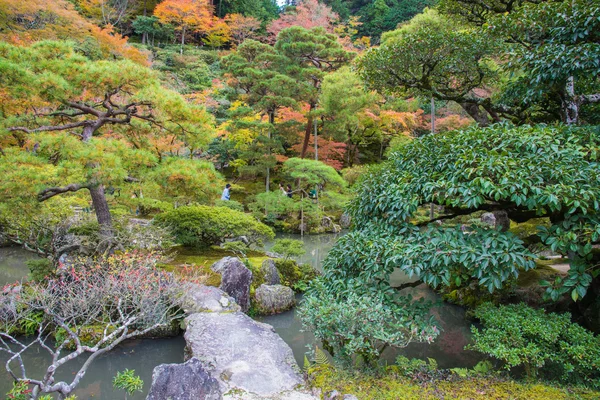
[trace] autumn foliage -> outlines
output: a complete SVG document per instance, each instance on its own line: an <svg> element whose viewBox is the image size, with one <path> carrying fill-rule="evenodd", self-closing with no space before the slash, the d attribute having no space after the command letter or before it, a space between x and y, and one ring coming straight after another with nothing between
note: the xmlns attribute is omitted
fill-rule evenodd
<svg viewBox="0 0 600 400"><path fill-rule="evenodd" d="M144 65L148 64L146 53L128 44L126 38L115 32L111 25L101 28L88 21L77 12L71 3L65 0L29 0L25 1L11 0L0 0L0 40L18 45L27 45L40 40L69 40L77 42L80 50L91 58L105 58L109 57L126 58Z"/></svg>
<svg viewBox="0 0 600 400"><path fill-rule="evenodd" d="M315 0L302 0L295 8L288 10L280 16L280 18L274 21L268 26L267 30L273 41L274 41L280 31L293 26L299 26L308 29L319 27L323 27L329 32L333 32L333 23L338 19L338 15L328 6Z"/></svg>
<svg viewBox="0 0 600 400"><path fill-rule="evenodd" d="M165 0L154 9L154 14L162 23L174 25L181 33L183 44L185 40L186 31L197 32L204 32L208 31L212 24L212 17L213 11L212 6L207 0Z"/></svg>

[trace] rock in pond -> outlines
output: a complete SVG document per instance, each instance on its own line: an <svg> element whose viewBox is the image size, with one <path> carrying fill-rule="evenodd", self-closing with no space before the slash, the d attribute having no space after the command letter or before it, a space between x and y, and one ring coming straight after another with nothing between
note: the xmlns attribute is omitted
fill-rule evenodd
<svg viewBox="0 0 600 400"><path fill-rule="evenodd" d="M195 358L193 358L182 364L163 364L154 368L152 379L152 385L146 400L218 400L222 398L218 381L211 376L199 360Z"/></svg>
<svg viewBox="0 0 600 400"><path fill-rule="evenodd" d="M211 269L215 272L221 274L221 284L219 288L235 299L236 303L241 307L242 311L247 312L250 305L250 285L252 281L252 273L243 263L238 257L225 257L211 266Z"/></svg>
<svg viewBox="0 0 600 400"><path fill-rule="evenodd" d="M191 283L186 283L183 288L183 293L179 300L182 308L187 314L191 314L201 312L211 312L240 311L240 306L236 304L234 299L221 290L215 287Z"/></svg>
<svg viewBox="0 0 600 400"><path fill-rule="evenodd" d="M276 268L275 260L271 259L266 259L268 260L264 260L261 266L261 272L263 275L265 284L270 285L277 285L281 284L281 281L277 267Z"/></svg>
<svg viewBox="0 0 600 400"><path fill-rule="evenodd" d="M232 313L201 313L192 315L186 318L186 331L184 336L186 341L186 356L198 358L206 366L209 373L219 381L224 398L240 399L268 398L273 399L308 399L315 398L305 393L296 391L297 387L304 383L290 347L272 329L269 325L256 322L242 312Z"/></svg>
<svg viewBox="0 0 600 400"><path fill-rule="evenodd" d="M256 306L261 313L269 315L271 314L275 314L291 309L295 304L295 297L292 289L283 285L270 285L262 284L256 289L255 294Z"/></svg>
<svg viewBox="0 0 600 400"><path fill-rule="evenodd" d="M340 218L339 223L341 227L341 228L346 229L350 227L352 222L351 216L347 213L343 213Z"/></svg>

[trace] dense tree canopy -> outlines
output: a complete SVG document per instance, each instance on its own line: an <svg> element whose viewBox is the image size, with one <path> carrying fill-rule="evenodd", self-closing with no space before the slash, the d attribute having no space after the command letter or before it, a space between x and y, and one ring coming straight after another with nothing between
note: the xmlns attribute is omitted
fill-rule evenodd
<svg viewBox="0 0 600 400"><path fill-rule="evenodd" d="M173 142L188 143L194 147L208 142L212 129L212 119L202 108L190 105L179 95L161 88L156 75L150 70L129 61L91 60L76 53L71 43L57 42L40 42L28 47L18 47L5 44L0 46L0 78L3 99L0 142L2 147L1 167L6 180L2 180L2 200L13 199L20 201L35 199L44 201L61 194L86 189L90 192L100 225L107 235L111 228L111 219L105 195L105 187L119 188L128 182L142 182L148 171L157 166L163 153L154 149L162 139L154 135L159 132L169 132ZM164 180L168 181L178 171L161 169ZM214 176L214 170L205 166L205 170Z"/></svg>
<svg viewBox="0 0 600 400"><path fill-rule="evenodd" d="M548 292L554 299L566 291L576 300L586 295L596 269L591 246L600 239L597 214L600 183L597 149L600 137L596 128L540 127L496 125L487 129L475 128L461 132L427 136L409 143L393 154L388 162L366 174L350 209L357 229L339 240L324 265L326 286L337 293L360 290L365 284L383 291L389 290L389 277L396 267L434 287L455 285L459 286L474 282L492 291L502 288L509 279L534 266L533 255L523 241L511 233L477 226L462 226L452 222L455 218L480 211L505 212L512 221L523 222L533 218L549 218L550 228L541 227L527 242L541 242L558 252L569 256L573 263L568 278L551 286ZM446 222L441 226L432 222L427 227L410 221L418 207L431 202L444 207L444 213L435 220Z"/></svg>
<svg viewBox="0 0 600 400"><path fill-rule="evenodd" d="M358 62L358 72L369 86L387 94L401 94L432 96L437 99L455 101L482 126L488 125L491 118L497 120L499 109L492 102L489 95L490 85L497 77L494 65L491 59L497 47L493 37L457 24L433 10L429 10L398 30L385 34L381 47L371 49Z"/></svg>

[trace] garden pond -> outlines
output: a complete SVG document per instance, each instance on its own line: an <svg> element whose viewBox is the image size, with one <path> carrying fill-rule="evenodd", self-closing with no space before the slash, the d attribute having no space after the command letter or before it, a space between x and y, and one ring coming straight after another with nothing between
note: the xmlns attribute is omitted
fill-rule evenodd
<svg viewBox="0 0 600 400"><path fill-rule="evenodd" d="M79 399L88 399L111 400L125 397L125 392L113 390L112 381L116 373L127 368L132 369L145 381L143 391L127 398L135 400L144 399L151 383L152 369L161 363L178 363L183 361L184 339L180 337L150 340L145 339L126 342L94 362L88 370L75 392ZM460 307L440 302L431 311L439 322L442 332L433 344L410 344L407 348L399 350L387 349L382 358L387 362L392 364L398 355L423 359L434 358L441 368L472 367L484 356L474 352L464 350L464 346L469 342L471 322L465 317L465 310ZM277 315L258 317L258 320L272 325L285 342L289 344L299 365L302 366L305 353L315 346L314 336L309 332L301 332L302 327L294 309ZM0 284L4 285L26 277L28 271L25 262L37 256L20 248L0 248ZM339 236L331 234L313 236L287 235L277 236L302 240L305 244L306 254L299 258L298 262L309 263L319 270L325 257ZM46 354L40 349L33 349L25 354L25 361L32 377L41 372ZM422 297L436 302L440 300L438 295L425 286L407 289L415 297ZM3 367L0 371L0 397L12 387L10 378ZM58 377L69 378L85 360L77 359L70 362ZM396 286L409 281L407 276L399 273L392 276L392 284ZM0 353L0 365L5 365L6 355ZM266 243L267 251L273 243Z"/></svg>

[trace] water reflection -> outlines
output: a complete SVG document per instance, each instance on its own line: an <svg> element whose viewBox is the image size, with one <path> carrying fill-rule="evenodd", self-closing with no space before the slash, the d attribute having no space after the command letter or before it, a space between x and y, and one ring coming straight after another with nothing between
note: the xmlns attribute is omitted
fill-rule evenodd
<svg viewBox="0 0 600 400"><path fill-rule="evenodd" d="M101 356L92 363L74 393L80 399L93 399L104 400L125 399L125 393L119 390L115 390L112 385L112 380L116 373L125 369L134 369L144 382L143 392L139 392L126 398L133 400L141 400L145 398L151 384L153 368L159 364L168 363L180 363L184 361L184 351L185 342L182 336L173 338L133 340L123 343L108 353ZM24 354L24 359L29 377L41 377L50 359L47 352L37 346ZM57 380L65 380L70 383L74 375L85 361L85 358L77 358L65 364L57 373ZM4 369L4 365L8 357L4 353L0 353L0 364L2 368L0 372L0 397L10 390L12 383L9 375Z"/></svg>
<svg viewBox="0 0 600 400"><path fill-rule="evenodd" d="M40 258L39 256L20 247L5 247L0 249L0 287L13 282L18 281L27 277L29 270L25 263L28 260Z"/></svg>
<svg viewBox="0 0 600 400"><path fill-rule="evenodd" d="M309 235L291 234L279 233L276 235L276 239L292 239L301 240L304 244L306 252L303 256L295 258L299 263L304 263L312 265L316 269L321 270L322 263L331 249L339 238L345 234L344 232L337 234L331 234ZM265 242L265 248L268 252L274 244L273 242Z"/></svg>
<svg viewBox="0 0 600 400"><path fill-rule="evenodd" d="M441 333L433 344L421 343L412 343L404 349L386 349L382 356L382 360L389 363L393 363L398 355L403 355L409 358L418 358L423 359L432 358L436 360L441 368L471 367L484 358L482 354L463 349L471 340L470 327L473 323L466 318L464 308L442 302L440 296L425 285L421 285L414 288L403 289L402 293L411 294L415 299L424 298L436 304L431 310L432 315L436 318L441 329ZM315 339L311 332L301 332L302 325L294 309L281 314L257 318L258 320L273 325L276 331L291 348L298 363L302 366L305 353L315 346ZM309 236L304 236L289 234L281 234L276 238L289 238L303 240L307 253L297 261L304 263L309 263L319 270L328 252L342 234L335 235L329 234ZM397 269L391 276L390 284L395 287L405 283L415 281ZM274 243L268 243L266 247L270 249ZM301 302L301 296L296 299Z"/></svg>

